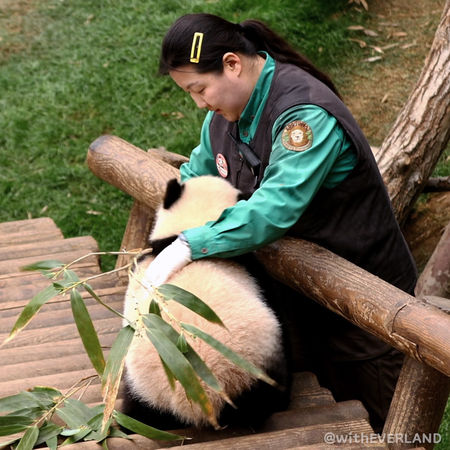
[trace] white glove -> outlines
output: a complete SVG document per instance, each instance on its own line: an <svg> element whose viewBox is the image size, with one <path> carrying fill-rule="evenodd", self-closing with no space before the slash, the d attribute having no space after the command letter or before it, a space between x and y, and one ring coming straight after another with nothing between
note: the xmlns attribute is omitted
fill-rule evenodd
<svg viewBox="0 0 450 450"><path fill-rule="evenodd" d="M191 250L187 241L180 235L175 241L164 249L151 263L147 268L142 279L142 284L147 287L148 285L155 287L159 286L165 283L168 278L175 272L179 270L192 261L191 256Z"/></svg>

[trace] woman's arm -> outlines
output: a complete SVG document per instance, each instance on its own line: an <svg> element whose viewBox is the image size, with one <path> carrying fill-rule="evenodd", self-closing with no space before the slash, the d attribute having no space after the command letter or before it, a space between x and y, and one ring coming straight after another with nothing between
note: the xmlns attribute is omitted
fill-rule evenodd
<svg viewBox="0 0 450 450"><path fill-rule="evenodd" d="M226 209L218 220L196 228L185 230L183 234L189 243L193 260L211 256L228 257L248 252L279 238L297 222L321 186L332 187L345 178L355 165L356 157L353 153L342 129L335 118L319 107L308 105L292 109L283 115L274 126L273 150L260 187L255 191L249 200L239 202L231 208ZM288 124L299 119L308 124L312 131L311 147L303 151L290 150L283 145L282 139L283 131Z"/></svg>

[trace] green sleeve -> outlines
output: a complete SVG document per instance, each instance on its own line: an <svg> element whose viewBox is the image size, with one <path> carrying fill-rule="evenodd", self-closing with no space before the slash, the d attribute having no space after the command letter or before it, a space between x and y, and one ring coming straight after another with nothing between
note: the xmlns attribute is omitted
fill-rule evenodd
<svg viewBox="0 0 450 450"><path fill-rule="evenodd" d="M334 118L321 108L311 105L305 105L289 111L278 119L273 128L273 146L269 164L266 169L262 183L249 200L239 202L231 208L226 209L219 219L200 227L187 230L183 232L189 242L193 260L211 256L228 257L248 252L273 241L280 237L297 222L318 190L325 182L336 164L340 159L342 150L347 148L346 140L342 129ZM296 120L301 120L309 125L313 134L311 147L303 152L286 149L281 140L284 127L289 123ZM347 173L355 165L347 162Z"/></svg>
<svg viewBox="0 0 450 450"><path fill-rule="evenodd" d="M191 153L189 162L185 163L180 167L181 181L184 182L190 178L202 175L218 175L217 169L210 142L209 131L210 122L212 117L212 112L208 112L202 127L201 134L200 145L195 148Z"/></svg>

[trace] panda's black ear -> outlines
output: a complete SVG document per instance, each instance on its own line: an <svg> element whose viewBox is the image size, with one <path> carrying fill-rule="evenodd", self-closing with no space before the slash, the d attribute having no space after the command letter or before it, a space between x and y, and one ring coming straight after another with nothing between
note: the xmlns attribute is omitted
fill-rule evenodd
<svg viewBox="0 0 450 450"><path fill-rule="evenodd" d="M173 179L168 182L164 199L163 204L164 209L169 209L181 196L184 189L184 185L180 184L177 179Z"/></svg>

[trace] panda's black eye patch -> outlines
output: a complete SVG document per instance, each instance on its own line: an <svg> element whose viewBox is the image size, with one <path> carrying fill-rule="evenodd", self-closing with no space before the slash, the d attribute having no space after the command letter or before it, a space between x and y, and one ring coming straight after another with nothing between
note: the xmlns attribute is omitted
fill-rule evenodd
<svg viewBox="0 0 450 450"><path fill-rule="evenodd" d="M184 189L184 185L180 184L177 179L173 179L168 182L164 199L163 204L164 209L168 209L180 198L182 193Z"/></svg>

